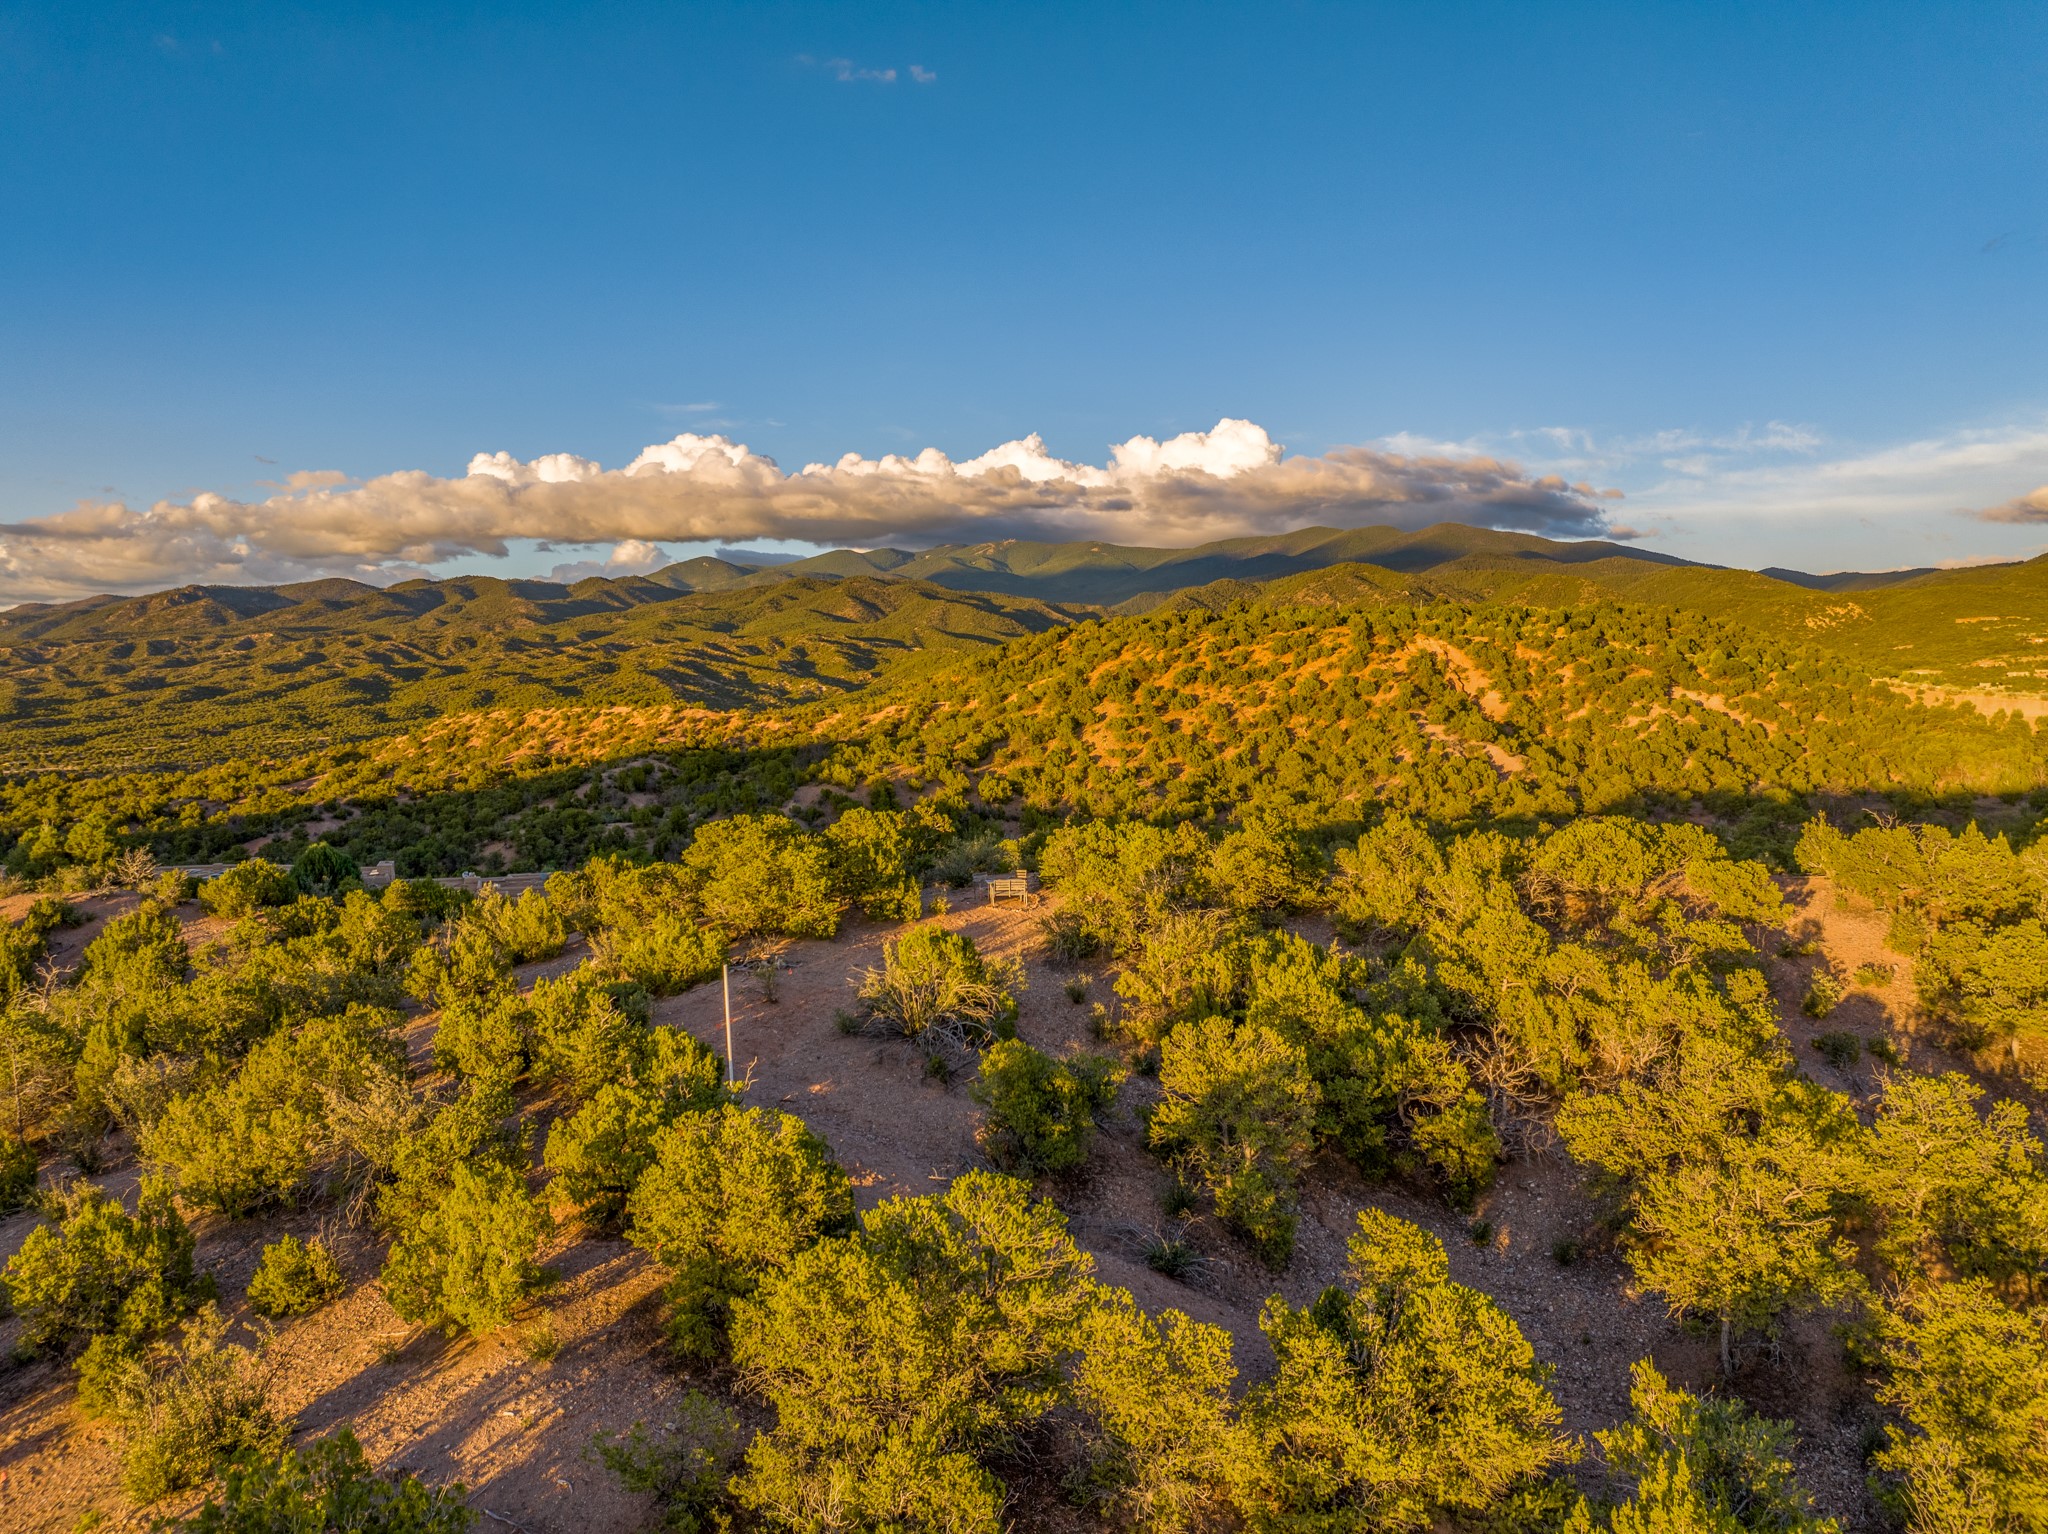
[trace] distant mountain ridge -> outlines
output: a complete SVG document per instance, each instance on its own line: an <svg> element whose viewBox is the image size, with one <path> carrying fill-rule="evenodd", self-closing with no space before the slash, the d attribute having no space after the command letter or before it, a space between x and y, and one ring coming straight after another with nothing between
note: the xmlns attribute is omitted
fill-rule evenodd
<svg viewBox="0 0 2048 1534"><path fill-rule="evenodd" d="M1051 542L1012 540L946 545L916 552L897 549L839 550L748 574L748 581L802 575L842 578L859 575L921 580L953 589L990 591L1111 607L1136 597L1202 586L1221 579L1264 581L1342 564L1365 563L1396 571L1417 572L1480 556L1572 565L1617 557L1678 566L1692 563L1674 556L1599 540L1567 542L1446 522L1417 532L1381 527L1345 530L1317 527L1274 536L1222 540L1186 548L1127 546L1100 541Z"/></svg>
<svg viewBox="0 0 2048 1534"><path fill-rule="evenodd" d="M1317 527L1271 536L1222 540L1185 548L1128 546L1099 541L1052 542L1017 540L944 545L925 550L839 549L797 560L735 548L673 564L643 576L589 577L572 584L481 576L409 581L383 588L343 578L276 586L187 586L130 598L94 596L63 604L24 604L0 612L0 640L63 632L81 638L109 623L127 631L216 628L311 604L366 619L425 615L439 608L492 597L557 618L797 580L883 579L1106 608L1227 581L1262 583L1345 565L1364 565L1417 577L1462 578L1481 572L1576 571L1601 587L1631 585L1653 568L1714 572L1816 592L1864 592L1961 574L1937 569L1816 575L1779 567L1743 572L1606 540L1565 541L1444 522L1415 532L1384 526L1345 530Z"/></svg>
<svg viewBox="0 0 2048 1534"><path fill-rule="evenodd" d="M1499 602L1554 608L1617 600L1682 610L1851 658L1867 675L1935 689L2003 690L2036 705L2048 691L2048 560L1967 569L1821 577L1727 569L1605 541L1566 542L1450 524L1418 531L1318 529L1169 550L1092 543L1004 541L923 550L841 550L772 566L704 556L638 576L585 578L572 584L472 575L378 586L335 578L270 587L195 585L128 598L105 596L0 611L0 765L284 747L385 733L452 711L583 702L685 701L711 708L781 707L855 690L958 653L1081 620L1173 606L1219 609L1240 601L1319 606Z"/></svg>
<svg viewBox="0 0 2048 1534"><path fill-rule="evenodd" d="M910 580L798 578L707 593L680 590L656 577L595 578L570 585L469 576L379 588L341 579L267 588L195 586L129 599L100 598L0 612L0 768L32 762L191 759L217 751L271 751L384 734L452 712L581 703L693 703L709 708L782 707L858 689L884 673L1096 615L1029 597L958 591Z"/></svg>

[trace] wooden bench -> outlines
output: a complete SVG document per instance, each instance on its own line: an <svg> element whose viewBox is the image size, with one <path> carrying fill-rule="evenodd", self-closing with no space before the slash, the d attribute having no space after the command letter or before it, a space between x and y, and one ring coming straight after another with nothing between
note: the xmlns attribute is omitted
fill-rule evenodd
<svg viewBox="0 0 2048 1534"><path fill-rule="evenodd" d="M1027 873L1005 876L985 876L988 892L988 904L997 905L1002 897L1014 897L1027 907L1035 903L1037 892L1035 877Z"/></svg>

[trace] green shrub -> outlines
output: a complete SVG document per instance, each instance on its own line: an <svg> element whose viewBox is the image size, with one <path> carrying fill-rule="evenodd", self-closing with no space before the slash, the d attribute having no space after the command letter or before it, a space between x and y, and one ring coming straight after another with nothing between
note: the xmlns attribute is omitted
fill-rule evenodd
<svg viewBox="0 0 2048 1534"><path fill-rule="evenodd" d="M98 1187L78 1183L63 1192L58 1221L34 1228L7 1265L4 1279L14 1311L23 1318L22 1341L32 1348L106 1334L137 1341L172 1323L202 1291L193 1271L193 1237L177 1210L168 1180L145 1177L133 1218Z"/></svg>
<svg viewBox="0 0 2048 1534"><path fill-rule="evenodd" d="M479 1001L514 990L507 954L484 927L458 921L447 926L436 941L418 950L412 958L406 981L408 993L443 1010Z"/></svg>
<svg viewBox="0 0 2048 1534"><path fill-rule="evenodd" d="M172 1097L140 1137L145 1159L174 1173L182 1196L234 1218L299 1194L330 1147L329 1118L339 1107L361 1101L403 1081L403 1069L388 1032L389 1016L358 1006L343 1015L314 1018L297 1031L276 1034L257 1045L229 1080Z"/></svg>
<svg viewBox="0 0 2048 1534"><path fill-rule="evenodd" d="M1113 988L1123 1004L1120 1021L1124 1032L1134 1043L1156 1044L1178 1025L1227 1011L1242 981L1242 959L1236 926L1225 915L1208 909L1169 912L1147 925Z"/></svg>
<svg viewBox="0 0 2048 1534"><path fill-rule="evenodd" d="M613 853L591 858L579 869L558 871L547 878L546 893L572 929L589 934L605 928L634 926L691 902L690 888L680 869L674 864L636 865Z"/></svg>
<svg viewBox="0 0 2048 1534"><path fill-rule="evenodd" d="M742 1507L788 1527L925 1529L992 1534L1001 1527L1002 1487L980 1459L1009 1445L1053 1407L1095 1296L1091 1264L1050 1202L1030 1202L1026 1185L999 1175L969 1172L942 1196L888 1199L865 1217L857 1235L812 1245L732 1307L733 1358L742 1384L773 1406L775 1427L754 1437L733 1488Z"/></svg>
<svg viewBox="0 0 2048 1534"><path fill-rule="evenodd" d="M1069 1485L1101 1502L1108 1527L1165 1532L1238 1528L1259 1480L1257 1448L1236 1418L1230 1389L1236 1375L1227 1331L1194 1322L1176 1310L1150 1317L1121 1292L1104 1293L1083 1322L1082 1344L1073 1371L1072 1397L1088 1424L1089 1460ZM1180 1277L1179 1266L1152 1262L1155 1269Z"/></svg>
<svg viewBox="0 0 2048 1534"><path fill-rule="evenodd" d="M520 995L508 987L477 998L463 998L441 1009L431 1049L437 1067L469 1079L520 1080L534 1059L533 1016Z"/></svg>
<svg viewBox="0 0 2048 1534"><path fill-rule="evenodd" d="M921 915L921 889L911 869L912 841L903 814L879 807L847 809L825 832L824 839L830 855L835 892L839 898L857 905L871 919L909 921Z"/></svg>
<svg viewBox="0 0 2048 1534"><path fill-rule="evenodd" d="M528 889L512 900L494 890L484 890L464 913L462 921L479 929L497 946L511 966L559 957L566 944L567 926L560 911L541 890Z"/></svg>
<svg viewBox="0 0 2048 1534"><path fill-rule="evenodd" d="M1857 986L1869 988L1881 988L1889 986L1895 977L1894 967L1889 964L1870 962L1858 966L1854 973L1854 982Z"/></svg>
<svg viewBox="0 0 2048 1534"><path fill-rule="evenodd" d="M1872 1458L1882 1499L1913 1530L2023 1530L2038 1526L2040 1509L2048 1504L2048 1345L2044 1345L2039 1320L2002 1302L1993 1286L1980 1280L1921 1285L1879 1313L1880 1348L1887 1373L1878 1398L1905 1420L1886 1425L1884 1448Z"/></svg>
<svg viewBox="0 0 2048 1534"><path fill-rule="evenodd" d="M1273 1378L1246 1401L1245 1419L1260 1443L1268 1485L1263 1498L1292 1527L1424 1528L1453 1512L1481 1513L1513 1486L1569 1458L1572 1446L1558 1431L1562 1413L1546 1388L1549 1375L1512 1319L1484 1294L1450 1281L1445 1250L1436 1237L1380 1211L1366 1210L1349 1245L1348 1284L1327 1289L1311 1306L1297 1310L1275 1297L1260 1322L1279 1364Z"/></svg>
<svg viewBox="0 0 2048 1534"><path fill-rule="evenodd" d="M1209 895L1210 843L1199 827L1186 820L1168 830L1139 821L1092 820L1056 829L1045 841L1038 868L1047 885L1062 895L1062 909L1050 920L1062 958L1078 958L1097 951L1123 952L1134 946L1142 930L1168 912L1201 904Z"/></svg>
<svg viewBox="0 0 2048 1534"><path fill-rule="evenodd" d="M657 1028L646 1033L638 1049L617 1063L626 1079L604 1083L580 1109L553 1125L546 1145L545 1164L555 1175L557 1189L578 1206L586 1218L600 1225L614 1225L623 1215L629 1194L655 1155L658 1132L685 1114L705 1112L726 1100L722 1060L706 1046L679 1029Z"/></svg>
<svg viewBox="0 0 2048 1534"><path fill-rule="evenodd" d="M1295 1221L1293 1181L1310 1152L1320 1095L1301 1050L1272 1029L1211 1017L1176 1028L1163 1043L1159 1080L1165 1096L1147 1127L1151 1145L1170 1156L1212 1192L1219 1217L1243 1234L1270 1266L1284 1267L1291 1253Z"/></svg>
<svg viewBox="0 0 2048 1534"><path fill-rule="evenodd" d="M535 1057L533 1073L537 1080L561 1083L578 1102L587 1100L606 1083L616 1080L646 1046L647 1027L644 1016L645 992L604 981L595 965L584 965L564 976L535 983L526 1005L530 1015ZM619 1002L621 991L641 1005L631 1012Z"/></svg>
<svg viewBox="0 0 2048 1534"><path fill-rule="evenodd" d="M2017 1063L2023 1039L2048 1036L2048 927L2036 919L1988 929L1976 922L1957 922L1935 931L1915 971L1916 992L1928 1013L1950 1027L1958 1041L1973 1049L2005 1043Z"/></svg>
<svg viewBox="0 0 2048 1534"><path fill-rule="evenodd" d="M1486 1099L1475 1090L1470 1089L1435 1111L1417 1111L1408 1124L1408 1134L1416 1151L1443 1182L1445 1194L1454 1207L1467 1208L1491 1184L1502 1150Z"/></svg>
<svg viewBox="0 0 2048 1534"><path fill-rule="evenodd" d="M704 824L679 860L679 872L713 924L734 935L777 933L798 937L829 938L837 932L840 906L834 892L833 863L821 839L812 838L783 815L741 815Z"/></svg>
<svg viewBox="0 0 2048 1534"><path fill-rule="evenodd" d="M996 1041L985 1052L969 1095L987 1111L976 1141L996 1164L1006 1169L1034 1173L1065 1173L1085 1165L1097 1115L1110 1109L1124 1074L1108 1059L1083 1055L1059 1062L1018 1039Z"/></svg>
<svg viewBox="0 0 2048 1534"><path fill-rule="evenodd" d="M1232 910L1251 915L1270 916L1312 904L1318 899L1318 860L1302 837L1254 811L1245 816L1247 824L1223 836L1212 852L1208 878Z"/></svg>
<svg viewBox="0 0 2048 1534"><path fill-rule="evenodd" d="M9 1214L29 1203L36 1191L38 1174L38 1158L33 1149L12 1133L0 1132L0 1215Z"/></svg>
<svg viewBox="0 0 2048 1534"><path fill-rule="evenodd" d="M460 914L471 902L473 897L463 889L443 885L431 879L394 879L380 895L379 904L388 911L409 921L423 934Z"/></svg>
<svg viewBox="0 0 2048 1534"><path fill-rule="evenodd" d="M1831 1030L1819 1034L1813 1041L1813 1048L1838 1069L1846 1069L1855 1063L1862 1053L1862 1042L1858 1034L1845 1030Z"/></svg>
<svg viewBox="0 0 2048 1534"><path fill-rule="evenodd" d="M1671 1387L1647 1359L1632 1367L1631 1418L1614 1429L1594 1433L1611 1476L1633 1487L1631 1497L1601 1508L1597 1519L1580 1518L1570 1526L1587 1534L1631 1534L1649 1527L1772 1531L1776 1534L1835 1534L1836 1521L1816 1515L1811 1497L1794 1477L1791 1456L1794 1440L1792 1424L1754 1416L1741 1401L1701 1397Z"/></svg>
<svg viewBox="0 0 2048 1534"><path fill-rule="evenodd" d="M953 888L965 888L972 884L977 873L1007 873L1014 870L1015 864L1010 848L995 830L985 830L950 839L933 858L930 871L940 881Z"/></svg>
<svg viewBox="0 0 2048 1534"><path fill-rule="evenodd" d="M655 1138L653 1161L634 1186L628 1206L630 1240L673 1274L668 1291L672 1340L681 1354L714 1357L722 1340L731 1303L821 1239L849 1228L854 1214L850 1184L825 1144L793 1115L729 1106L679 1119Z"/></svg>
<svg viewBox="0 0 2048 1534"><path fill-rule="evenodd" d="M190 1517L173 1526L190 1534L310 1534L330 1530L352 1534L464 1534L476 1526L481 1516L467 1505L467 1490L459 1483L432 1489L408 1471L388 1478L374 1472L353 1432L345 1426L301 1452L287 1447L277 1454L244 1455L225 1470L221 1492Z"/></svg>
<svg viewBox="0 0 2048 1534"><path fill-rule="evenodd" d="M661 1527L671 1534L708 1534L731 1527L726 1513L731 1500L727 1484L738 1454L739 1423L735 1413L694 1388L684 1393L669 1429L658 1438L637 1421L627 1433L616 1437L600 1432L593 1439L591 1451L628 1492L652 1497L661 1513Z"/></svg>
<svg viewBox="0 0 2048 1534"><path fill-rule="evenodd" d="M200 903L211 914L232 920L253 914L259 910L288 904L298 897L300 890L289 871L262 858L255 858L237 865L205 883L200 890Z"/></svg>
<svg viewBox="0 0 2048 1534"><path fill-rule="evenodd" d="M346 1281L328 1248L317 1239L307 1243L288 1233L266 1246L245 1294L254 1312L273 1319L310 1314L345 1293Z"/></svg>
<svg viewBox="0 0 2048 1534"><path fill-rule="evenodd" d="M198 882L189 875L175 870L167 870L160 873L152 884L147 896L168 908L175 907L194 899L197 892Z"/></svg>
<svg viewBox="0 0 2048 1534"><path fill-rule="evenodd" d="M1335 919L1347 930L1364 936L1412 929L1423 909L1422 895L1426 883L1445 874L1443 854L1424 826L1397 811L1360 836L1355 847L1340 850L1336 856L1336 873L1332 886Z"/></svg>
<svg viewBox="0 0 2048 1534"><path fill-rule="evenodd" d="M662 913L624 927L608 929L592 940L593 963L599 968L636 983L653 996L677 995L719 974L726 948L717 933L674 913Z"/></svg>
<svg viewBox="0 0 2048 1534"><path fill-rule="evenodd" d="M1023 988L1022 969L1013 961L984 959L971 937L935 926L921 927L884 944L884 966L865 970L858 993L870 1025L915 1041L929 1052L945 1048L966 1049L1013 1035L1017 1005L1012 991Z"/></svg>
<svg viewBox="0 0 2048 1534"><path fill-rule="evenodd" d="M1842 1000L1846 992L1839 975L1830 967L1824 966L1815 970L1800 1004L1800 1010L1806 1015L1815 1019L1826 1018Z"/></svg>
<svg viewBox="0 0 2048 1534"><path fill-rule="evenodd" d="M360 867L346 853L324 841L314 841L292 862L291 875L301 889L318 896L331 897L342 893L344 889L360 884Z"/></svg>
<svg viewBox="0 0 2048 1534"><path fill-rule="evenodd" d="M376 1171L390 1178L377 1191L377 1214L380 1227L395 1236L411 1229L437 1208L452 1186L454 1168L492 1163L523 1173L528 1150L510 1082L487 1078L470 1081L455 1099L429 1109L405 1099L377 1128L365 1157Z"/></svg>
<svg viewBox="0 0 2048 1534"><path fill-rule="evenodd" d="M1108 941L1084 913L1070 908L1062 908L1043 919L1041 927L1052 955L1057 960L1071 962L1095 957L1105 950Z"/></svg>
<svg viewBox="0 0 2048 1534"><path fill-rule="evenodd" d="M269 1408L263 1378L249 1349L222 1342L227 1324L209 1304L185 1324L177 1343L97 1359L91 1393L96 1406L123 1430L123 1484L131 1497L144 1504L212 1480L238 1454L276 1454L283 1446L287 1428Z"/></svg>
<svg viewBox="0 0 2048 1534"><path fill-rule="evenodd" d="M132 911L110 920L84 951L75 983L82 989L125 993L144 1000L178 985L184 978L190 957L180 924L162 905L147 900Z"/></svg>
<svg viewBox="0 0 2048 1534"><path fill-rule="evenodd" d="M403 1319L481 1336L508 1323L520 1301L537 1289L545 1276L534 1259L550 1225L545 1212L529 1194L523 1178L503 1165L454 1166L447 1193L393 1242L381 1279L388 1301Z"/></svg>

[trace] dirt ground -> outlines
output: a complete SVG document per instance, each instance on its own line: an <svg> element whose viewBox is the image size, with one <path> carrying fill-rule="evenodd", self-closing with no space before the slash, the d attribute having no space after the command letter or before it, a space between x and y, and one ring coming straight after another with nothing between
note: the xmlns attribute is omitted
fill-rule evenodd
<svg viewBox="0 0 2048 1534"><path fill-rule="evenodd" d="M617 1489L586 1454L593 1432L662 1421L671 1402L692 1384L717 1389L715 1373L678 1368L661 1346L657 1274L632 1247L565 1224L546 1255L560 1281L502 1335L454 1342L403 1324L383 1301L374 1278L382 1254L367 1230L328 1229L353 1283L341 1302L277 1329L264 1351L281 1409L294 1413L300 1442L349 1422L377 1465L464 1484L491 1527L604 1534L641 1527L649 1505ZM1141 1253L1169 1225L1159 1202L1168 1179L1143 1146L1135 1112L1158 1088L1135 1077L1080 1181L1047 1186L1106 1281L1128 1288L1148 1310L1172 1307L1230 1331L1247 1381L1271 1367L1256 1320L1269 1293L1302 1304L1342 1275L1345 1243L1360 1208L1379 1206L1434 1231L1446 1243L1455 1277L1496 1297L1550 1366L1568 1429L1583 1435L1626 1414L1629 1366L1646 1356L1683 1386L1719 1388L1713 1346L1674 1327L1658 1300L1633 1292L1624 1264L1598 1241L1596 1214L1578 1172L1558 1149L1511 1161L1479 1210L1492 1235L1478 1245L1468 1219L1417 1189L1369 1184L1332 1158L1310 1176L1296 1254L1286 1273L1272 1276L1208 1220L1174 1225L1200 1257L1185 1283L1152 1272ZM981 1161L965 1080L933 1078L909 1045L840 1033L833 1019L894 930L853 921L835 942L782 942L756 951L779 959L773 993L744 971L731 979L733 1049L749 1102L802 1115L850 1170L863 1208L891 1195L931 1193ZM148 1527L118 1491L118 1449L109 1432L76 1412L68 1367L45 1360L0 1370L0 1530L67 1531L90 1509L111 1529ZM1873 1412L1823 1318L1800 1318L1735 1383L1761 1409L1796 1422L1801 1476L1848 1531L1883 1526L1863 1484L1862 1442ZM1924 1068L1941 1068L1907 1032L1910 966L1881 950L1883 919L1840 910L1825 888L1788 880L1789 898L1822 931L1822 954L1847 970L1876 959L1898 965L1890 987L1854 992L1823 1025L1797 1012L1815 958L1770 959L1771 978L1802 1068L1824 1084L1866 1098L1874 1084L1866 1061L1839 1072L1810 1047L1823 1027L1901 1038ZM1088 1000L1109 1000L1109 975L1098 971L1081 1005L1063 992L1073 969L1050 962L1040 924L1049 907L993 909L958 891L958 909L934 919L1025 965L1019 1034L1055 1054L1091 1047ZM284 1231L313 1234L321 1218L304 1211L257 1222L198 1221L200 1267L212 1273L243 1341L261 1337L240 1298L262 1245ZM724 1053L725 1017L717 983L656 1004L656 1022L686 1029ZM1017 1491L1016 1528L1081 1528L1087 1522L1019 1467L999 1467ZM25 1214L0 1223L0 1258L15 1250L34 1221ZM125 899L94 904L95 925L63 934L71 955ZM131 1161L103 1177L111 1191L131 1197L137 1175ZM527 982L581 962L581 947L523 973ZM1552 1253L1562 1238L1580 1242L1586 1252L1566 1267ZM432 1022L422 1018L409 1040L423 1062ZM0 1325L0 1348L13 1344L19 1323Z"/></svg>

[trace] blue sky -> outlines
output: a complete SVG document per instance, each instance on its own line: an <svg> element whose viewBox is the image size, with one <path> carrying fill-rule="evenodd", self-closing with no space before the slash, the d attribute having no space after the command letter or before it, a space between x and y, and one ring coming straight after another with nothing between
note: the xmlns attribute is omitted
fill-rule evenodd
<svg viewBox="0 0 2048 1534"><path fill-rule="evenodd" d="M533 570L702 547L713 513L590 515L488 522L517 498L421 513L393 474L460 482L474 453L571 454L615 470L681 432L725 437L782 466L939 449L957 464L1036 431L1050 460L1106 466L1112 444L1253 421L1292 456L1366 445L1383 482L1409 457L1496 462L1620 495L1539 531L1618 529L1690 558L1839 569L2025 555L2048 540L2048 6L1722 5L798 6L8 6L0 30L0 598L333 568ZM280 544L274 523L422 518L420 538ZM1108 491L1070 522L1032 522L1014 507L957 531L1119 534ZM867 508L850 522L735 515L735 539L875 528ZM1302 520L1280 491L1232 505L1218 532ZM1132 516L1127 542L1210 526L1180 512ZM348 476L279 492L291 473Z"/></svg>

